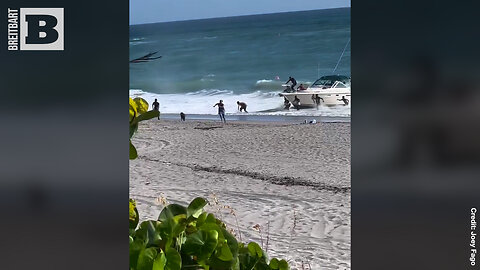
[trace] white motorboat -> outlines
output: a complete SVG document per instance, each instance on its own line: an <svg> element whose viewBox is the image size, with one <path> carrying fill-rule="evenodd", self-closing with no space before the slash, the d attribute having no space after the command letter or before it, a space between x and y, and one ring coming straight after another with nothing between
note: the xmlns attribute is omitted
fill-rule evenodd
<svg viewBox="0 0 480 270"><path fill-rule="evenodd" d="M282 93L278 94L287 99L295 107L303 108L308 107L316 107L318 101L320 106L347 106L351 101L351 85L350 87L351 80L349 77L340 75L329 75L321 77L317 80L305 90L293 90L289 87Z"/></svg>

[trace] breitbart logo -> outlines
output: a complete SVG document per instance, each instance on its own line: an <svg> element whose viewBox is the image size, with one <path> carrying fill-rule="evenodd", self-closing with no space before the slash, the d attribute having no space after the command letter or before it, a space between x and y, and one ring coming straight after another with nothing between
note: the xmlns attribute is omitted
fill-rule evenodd
<svg viewBox="0 0 480 270"><path fill-rule="evenodd" d="M14 51L17 50L64 50L64 8L24 8L16 9L8 8L8 50Z"/></svg>

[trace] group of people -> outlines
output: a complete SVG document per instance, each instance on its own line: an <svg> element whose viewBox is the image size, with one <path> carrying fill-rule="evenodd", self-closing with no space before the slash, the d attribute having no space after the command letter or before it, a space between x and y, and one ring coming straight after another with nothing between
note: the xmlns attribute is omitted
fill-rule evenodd
<svg viewBox="0 0 480 270"><path fill-rule="evenodd" d="M291 104L290 102L285 96L284 99L284 109L289 110L292 105L293 105L295 109L299 110L300 108L300 99L295 95L294 99ZM316 106L317 110L322 101L323 103L324 101L324 99L317 94L312 94L311 98Z"/></svg>
<svg viewBox="0 0 480 270"><path fill-rule="evenodd" d="M153 110L158 111L159 111L159 105L160 105L158 101L157 100L156 98L155 100L152 104L152 106ZM181 121L185 121L186 119L186 115L182 112L181 111L180 116ZM160 116L159 115L157 119L160 120Z"/></svg>
<svg viewBox="0 0 480 270"><path fill-rule="evenodd" d="M298 110L300 109L300 99L295 95L294 99L290 104L290 102L285 96L284 99L284 109L285 109L289 110L292 105ZM288 87L284 91L284 92L288 92L290 93L295 91L295 90L294 86L295 87L297 83L296 79L290 76L286 83ZM312 94L311 98L317 109L318 109L321 103L321 102L325 102L324 99L317 94ZM349 100L344 96L342 96L342 98L336 100L344 102L345 107L349 104ZM303 84L299 84L301 85L296 89L296 91L301 91L306 90L308 89L303 86ZM291 81L291 85L289 87L288 85Z"/></svg>
<svg viewBox="0 0 480 270"><path fill-rule="evenodd" d="M295 96L294 100L291 104L290 102L285 96L284 99L284 109L289 110L292 105L298 110L300 109L300 101L297 96Z"/></svg>
<svg viewBox="0 0 480 270"><path fill-rule="evenodd" d="M213 106L214 107L218 106L218 115L220 116L220 120L226 123L225 114L225 105L221 99L220 101ZM242 112L248 113L247 108L247 104L244 102L237 101L238 109L240 112L244 111ZM155 100L152 104L152 106L153 110L158 111L159 111L159 103L156 98ZM186 117L185 113L181 112L180 117L181 121L185 121ZM159 116L158 119L160 119Z"/></svg>
<svg viewBox="0 0 480 270"><path fill-rule="evenodd" d="M225 124L226 123L225 114L225 106L223 102L223 100L221 100L212 107L214 107L218 106L218 112L221 122L222 120ZM248 113L246 109L247 108L247 104L244 102L237 101L238 110L241 112L243 111L247 113Z"/></svg>
<svg viewBox="0 0 480 270"><path fill-rule="evenodd" d="M291 103L285 96L284 99L284 109L289 110L292 105L298 110L300 109L300 99L295 95L294 99ZM225 105L222 99L212 107L218 107L218 113L220 120L226 123L225 114ZM312 94L311 98L318 109L319 105L324 102L323 98L316 94ZM247 104L244 102L237 101L238 110L241 112L243 111L247 114ZM292 83L290 87L293 91L297 83L297 82L294 78L290 76L288 81L284 84ZM159 110L159 104L156 98L152 105L153 109L157 111ZM343 96L339 101L343 101L347 106L350 101ZM181 121L185 121L186 115L181 111L180 116ZM307 90L301 83L297 90L298 91Z"/></svg>
<svg viewBox="0 0 480 270"><path fill-rule="evenodd" d="M297 83L296 79L290 76L289 75L289 80L284 84L289 84L287 83L291 82L291 86L290 84L289 88L285 89L285 91L284 92L291 89L293 91L295 91L295 87ZM302 84L300 84L296 90L298 91L302 91L308 89Z"/></svg>

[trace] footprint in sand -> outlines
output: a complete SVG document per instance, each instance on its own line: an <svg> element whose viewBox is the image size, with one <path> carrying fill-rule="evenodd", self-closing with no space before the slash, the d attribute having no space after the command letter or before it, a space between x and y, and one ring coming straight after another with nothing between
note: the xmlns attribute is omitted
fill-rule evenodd
<svg viewBox="0 0 480 270"><path fill-rule="evenodd" d="M312 227L312 230L310 235L313 237L320 238L324 238L325 236L325 220L322 218L324 217L319 217L319 221L315 222Z"/></svg>
<svg viewBox="0 0 480 270"><path fill-rule="evenodd" d="M155 142L150 144L146 146L143 146L137 147L137 151L141 151L143 154L152 153L159 151L168 146L171 144L169 141L163 140L155 140ZM134 139L133 143L135 144L136 141L138 141L142 142L142 140L138 140Z"/></svg>

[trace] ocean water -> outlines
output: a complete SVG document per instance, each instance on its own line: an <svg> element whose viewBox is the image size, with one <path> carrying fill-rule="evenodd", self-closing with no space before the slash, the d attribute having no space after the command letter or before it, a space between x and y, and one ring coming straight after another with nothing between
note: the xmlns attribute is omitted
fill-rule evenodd
<svg viewBox="0 0 480 270"><path fill-rule="evenodd" d="M217 114L217 109L212 107L220 99L224 100L227 114L238 114L236 100L247 102L249 114L276 115L310 115L344 117L350 117L350 106L344 107L296 110L286 111L282 110L283 98L277 95L284 89L283 85L290 75L297 79L297 86L301 83L310 84L320 76L332 74L334 68L350 38L350 8L333 9L221 18L189 21L135 25L130 26L130 60L158 50L157 55L163 57L148 63L130 63L130 97L141 96L151 103L156 97L160 103L160 112L165 113L178 113L182 111L188 114ZM350 46L348 45L335 73L350 76Z"/></svg>

